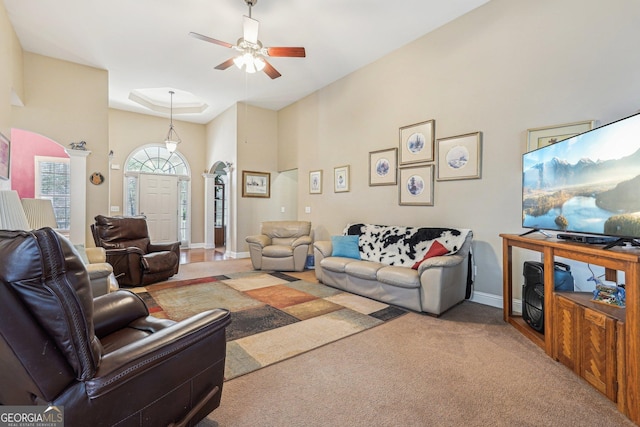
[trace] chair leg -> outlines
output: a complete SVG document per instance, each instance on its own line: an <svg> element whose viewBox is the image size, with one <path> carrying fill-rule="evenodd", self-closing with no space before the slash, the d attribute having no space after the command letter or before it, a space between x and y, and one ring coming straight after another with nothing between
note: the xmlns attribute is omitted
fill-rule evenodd
<svg viewBox="0 0 640 427"><path fill-rule="evenodd" d="M170 423L167 427L185 427L198 411L203 408L206 403L216 394L220 391L218 386L216 386L202 399L180 420L178 422Z"/></svg>

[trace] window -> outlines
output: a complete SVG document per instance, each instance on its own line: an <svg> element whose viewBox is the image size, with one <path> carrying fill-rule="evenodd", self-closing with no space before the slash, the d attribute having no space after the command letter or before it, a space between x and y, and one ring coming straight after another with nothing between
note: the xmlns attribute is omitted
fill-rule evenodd
<svg viewBox="0 0 640 427"><path fill-rule="evenodd" d="M35 198L48 199L52 201L53 206L58 228L64 230L68 230L70 226L70 163L68 158L49 157L41 156L34 156L35 166Z"/></svg>
<svg viewBox="0 0 640 427"><path fill-rule="evenodd" d="M179 213L178 224L179 239L183 245L188 245L190 238L190 202L189 198L190 188L190 171L185 159L177 152L170 153L163 145L146 145L132 153L126 161L124 187L124 214L130 216L139 214L138 199L138 177L140 173L163 174L178 175L179 182L178 199L178 209Z"/></svg>

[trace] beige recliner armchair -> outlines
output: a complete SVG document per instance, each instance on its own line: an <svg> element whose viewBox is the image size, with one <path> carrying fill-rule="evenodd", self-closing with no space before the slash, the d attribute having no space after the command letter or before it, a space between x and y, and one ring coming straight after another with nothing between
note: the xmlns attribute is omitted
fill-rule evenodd
<svg viewBox="0 0 640 427"><path fill-rule="evenodd" d="M292 271L300 271L304 269L309 248L312 242L311 234L311 223L307 221L269 221L261 223L261 235L248 236L246 240L249 245L250 254L253 268L257 270Z"/></svg>
<svg viewBox="0 0 640 427"><path fill-rule="evenodd" d="M113 271L112 265L106 262L106 252L104 248L100 247L90 247L88 248L84 248L88 263L85 264L89 277L94 298L98 296L113 292L119 289L119 285Z"/></svg>

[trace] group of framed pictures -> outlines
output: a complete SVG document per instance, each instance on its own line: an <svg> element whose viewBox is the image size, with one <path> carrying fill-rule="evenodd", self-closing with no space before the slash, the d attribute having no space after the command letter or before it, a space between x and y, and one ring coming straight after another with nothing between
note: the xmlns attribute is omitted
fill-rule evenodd
<svg viewBox="0 0 640 427"><path fill-rule="evenodd" d="M399 185L399 205L433 206L433 188L437 153L438 172L437 181L481 178L481 133L478 132L435 140L435 120L430 120L399 128L399 147L369 152L369 186ZM334 192L345 192L350 190L349 165L334 167ZM323 170L309 171L309 194L322 194Z"/></svg>
<svg viewBox="0 0 640 427"><path fill-rule="evenodd" d="M472 179L481 178L481 153L482 147L481 132L477 132L444 138L435 139L435 120L430 120L399 128L399 147L369 152L369 186L399 185L399 205L433 206L434 170L437 162L437 181ZM544 127L527 129L527 151L534 150L594 128L595 120L584 121ZM270 173L264 172L242 171L242 197L270 198ZM334 192L350 192L350 165L334 167ZM0 179L9 179L9 140L0 133ZM309 173L309 194L323 194L323 170L314 170Z"/></svg>
<svg viewBox="0 0 640 427"><path fill-rule="evenodd" d="M439 139L435 139L435 120L430 120L399 128L399 147L369 152L369 186L399 185L399 205L433 206L434 178L437 158L437 181L481 178L481 133L478 132Z"/></svg>
<svg viewBox="0 0 640 427"><path fill-rule="evenodd" d="M346 165L342 166L334 167L334 192L338 193L341 192L346 192L350 191L350 165ZM314 170L309 173L309 194L322 194L323 170Z"/></svg>

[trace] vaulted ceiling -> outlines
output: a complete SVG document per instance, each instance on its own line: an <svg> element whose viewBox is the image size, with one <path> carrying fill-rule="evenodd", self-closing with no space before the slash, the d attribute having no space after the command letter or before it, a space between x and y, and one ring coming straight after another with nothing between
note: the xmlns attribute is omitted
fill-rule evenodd
<svg viewBox="0 0 640 427"><path fill-rule="evenodd" d="M113 108L167 117L170 100L169 89L174 91L174 115L176 119L200 123L206 123L236 102L242 101L259 107L278 110L360 68L485 3L490 0L316 0L258 0L252 10L252 17L259 22L259 40L266 46L301 46L306 48L306 58L271 57L268 62L283 75L273 80L264 73L248 74L234 66L222 71L213 68L234 55L234 50L188 36L188 32L195 32L235 45L243 31L243 15L249 15L249 8L244 0L108 0L3 0L22 47L26 51L108 70L109 76L109 106Z"/></svg>

